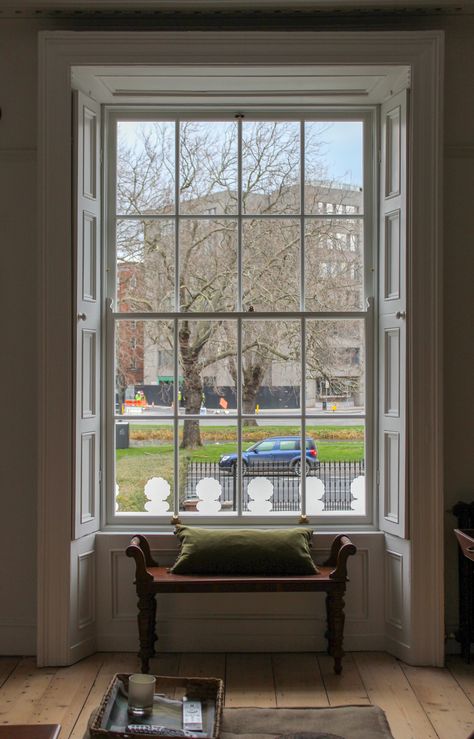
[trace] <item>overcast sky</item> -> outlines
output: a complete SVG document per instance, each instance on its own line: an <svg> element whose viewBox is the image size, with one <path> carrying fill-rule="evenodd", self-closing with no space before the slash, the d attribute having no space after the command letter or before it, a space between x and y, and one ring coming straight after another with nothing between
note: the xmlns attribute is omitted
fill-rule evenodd
<svg viewBox="0 0 474 739"><path fill-rule="evenodd" d="M322 143L319 152L328 180L362 187L363 167L362 144L363 124L359 121L335 121L333 122L317 122L307 123L308 128L314 126ZM132 148L136 146L140 147L140 138L137 132L142 128L147 128L151 124L130 121L126 122L121 121L119 125L119 138ZM161 125L169 127L169 133L173 136L174 124L166 123ZM214 122L214 126L220 126ZM309 129L306 135L309 136Z"/></svg>
<svg viewBox="0 0 474 739"><path fill-rule="evenodd" d="M324 141L328 143L325 147L325 157L329 171L333 179L356 185L362 186L362 124L358 122L349 122L335 122L324 132Z"/></svg>

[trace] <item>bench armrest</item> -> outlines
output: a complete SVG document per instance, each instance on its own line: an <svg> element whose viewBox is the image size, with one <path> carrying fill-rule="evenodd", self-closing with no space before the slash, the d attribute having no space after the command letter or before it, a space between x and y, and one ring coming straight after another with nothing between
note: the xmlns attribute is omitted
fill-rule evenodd
<svg viewBox="0 0 474 739"><path fill-rule="evenodd" d="M130 544L126 550L126 555L133 558L135 561L136 571L135 576L137 581L148 581L154 579L147 571L147 567L157 567L158 563L152 557L148 540L143 535L137 534L131 540Z"/></svg>
<svg viewBox="0 0 474 739"><path fill-rule="evenodd" d="M336 537L333 542L331 548L330 557L324 562L324 566L328 566L336 568L329 575L330 579L347 581L347 561L348 557L355 554L357 550L356 546L351 541L348 536L341 534Z"/></svg>

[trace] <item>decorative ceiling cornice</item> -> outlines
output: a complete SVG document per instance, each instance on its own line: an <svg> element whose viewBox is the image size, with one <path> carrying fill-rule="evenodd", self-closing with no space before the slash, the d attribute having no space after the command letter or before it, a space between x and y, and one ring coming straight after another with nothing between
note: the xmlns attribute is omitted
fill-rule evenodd
<svg viewBox="0 0 474 739"><path fill-rule="evenodd" d="M474 14L474 0L357 0L275 0L260 0L257 8L254 0L134 0L55 0L6 0L0 7L0 18L146 18L159 16L222 17L243 16L248 17L309 16L414 15L445 15Z"/></svg>

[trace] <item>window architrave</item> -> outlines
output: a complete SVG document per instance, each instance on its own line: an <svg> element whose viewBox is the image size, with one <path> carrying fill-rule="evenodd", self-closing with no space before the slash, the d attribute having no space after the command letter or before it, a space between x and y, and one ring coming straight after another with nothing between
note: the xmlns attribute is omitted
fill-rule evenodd
<svg viewBox="0 0 474 739"><path fill-rule="evenodd" d="M157 64L185 58L191 63L234 61L240 57L252 64L267 64L276 59L291 64L317 63L406 64L412 68L411 135L409 187L412 215L409 226L409 244L408 263L409 287L408 378L408 433L410 533L410 627L414 650L411 655L419 664L443 665L443 564L442 307L442 156L443 32L246 32L244 45L241 33L141 32L57 32L39 33L39 136L38 140L39 292L45 298L38 318L40 338L38 391L39 405L38 558L38 664L67 664L71 586L71 531L73 480L73 442L72 419L73 397L72 351L72 251L64 246L71 241L70 78L73 65L126 64Z"/></svg>

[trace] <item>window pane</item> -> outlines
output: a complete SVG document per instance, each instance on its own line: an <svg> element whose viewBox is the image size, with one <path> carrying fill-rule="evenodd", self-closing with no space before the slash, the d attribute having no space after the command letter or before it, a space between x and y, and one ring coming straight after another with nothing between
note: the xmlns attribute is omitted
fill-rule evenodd
<svg viewBox="0 0 474 739"><path fill-rule="evenodd" d="M305 308L309 311L343 311L364 310L364 264L363 221L359 219L330 220L326 219L307 219L305 226Z"/></svg>
<svg viewBox="0 0 474 739"><path fill-rule="evenodd" d="M244 122L242 137L242 186L243 198L242 209L243 213L272 214L300 213L300 124L296 122L273 122Z"/></svg>
<svg viewBox="0 0 474 739"><path fill-rule="evenodd" d="M342 413L365 413L365 327L364 320L307 320L306 325L306 401L308 414L326 411L333 419Z"/></svg>
<svg viewBox="0 0 474 739"><path fill-rule="evenodd" d="M175 276L175 241L174 220L142 220L128 219L118 221L116 233L117 305L118 312L166 312L174 309Z"/></svg>
<svg viewBox="0 0 474 739"><path fill-rule="evenodd" d="M237 126L236 122L205 122L188 121L180 123L180 212L184 213L217 215L222 214L233 214L237 212Z"/></svg>
<svg viewBox="0 0 474 739"><path fill-rule="evenodd" d="M295 311L300 309L300 225L296 220L284 219L253 219L243 223L243 310L251 308L257 311Z"/></svg>
<svg viewBox="0 0 474 739"><path fill-rule="evenodd" d="M203 416L225 414L236 410L236 382L237 330L236 321L179 320L178 325L179 359L180 371L180 403L179 412ZM190 420L185 429L185 446L194 446L199 443L199 421Z"/></svg>
<svg viewBox="0 0 474 739"><path fill-rule="evenodd" d="M210 418L203 418L198 422L200 426L201 445L183 448L183 441L188 435L186 427L192 421L186 420L180 422L179 477L179 491L180 511L192 512L198 515L215 515L236 510L236 494L237 427L236 421Z"/></svg>
<svg viewBox="0 0 474 739"><path fill-rule="evenodd" d="M237 223L232 220L201 220L188 219L180 221L179 242L180 274L179 294L181 310L186 312L227 311L235 311L237 300Z"/></svg>
<svg viewBox="0 0 474 739"><path fill-rule="evenodd" d="M169 421L160 424L156 422L150 423L142 419L136 420L130 418L125 421L118 421L115 425L115 444L116 484L115 489L116 509L118 513L140 512L151 515L171 515L173 510L174 458L173 425Z"/></svg>
<svg viewBox="0 0 474 739"><path fill-rule="evenodd" d="M148 213L161 214L169 214L174 212L175 190L175 126L174 122L144 121L118 121L117 126L117 145L116 210L118 214L127 215Z"/></svg>
<svg viewBox="0 0 474 739"><path fill-rule="evenodd" d="M301 359L300 342L300 322L296 320L261 321L251 320L244 320L242 324L242 356L241 361L243 414L269 415L276 410L285 410L297 412L300 408Z"/></svg>
<svg viewBox="0 0 474 739"><path fill-rule="evenodd" d="M336 122L305 122L305 212L315 214L340 213L355 214L363 212L362 186L363 182L363 124L359 121L340 121Z"/></svg>
<svg viewBox="0 0 474 739"><path fill-rule="evenodd" d="M243 512L256 516L300 511L300 498L301 428L297 421L281 417L266 422L258 421L259 426L244 425L242 431L242 448Z"/></svg>
<svg viewBox="0 0 474 739"><path fill-rule="evenodd" d="M128 417L145 417L161 415L172 412L174 380L174 348L173 327L171 322L153 320L147 321L138 321L126 320L116 322L115 376L116 380L115 407L116 416L122 414Z"/></svg>
<svg viewBox="0 0 474 739"><path fill-rule="evenodd" d="M304 312L364 311L363 123L359 121L304 122L305 152L301 152L301 121L242 121L240 148L237 121L118 122L117 126L116 312L130 314L115 323L115 419L117 513L169 516L174 510L174 489L179 497L179 511L199 516L234 514L241 508L246 516L297 514L301 511L301 475L305 477L307 511L310 515L365 514L365 320L304 317ZM300 217L302 154L304 158L304 212ZM242 460L238 460L238 427L242 427ZM302 369L302 323L305 327L305 365ZM159 315L133 321L135 312ZM302 422L305 426L306 449L301 448ZM174 314L172 321L158 318L164 312ZM301 381L305 382L305 409L302 405ZM175 422L178 426L179 444L174 443ZM245 311L245 317L232 317L236 310ZM265 321L252 313L265 312ZM179 206L174 201L179 187Z"/></svg>
<svg viewBox="0 0 474 739"><path fill-rule="evenodd" d="M312 440L317 457L313 468L308 467L306 477L306 510L309 515L319 515L343 512L350 514L364 515L366 511L365 482L365 420L361 418L347 419L338 419L336 412L326 419L310 421L306 427L307 440Z"/></svg>

